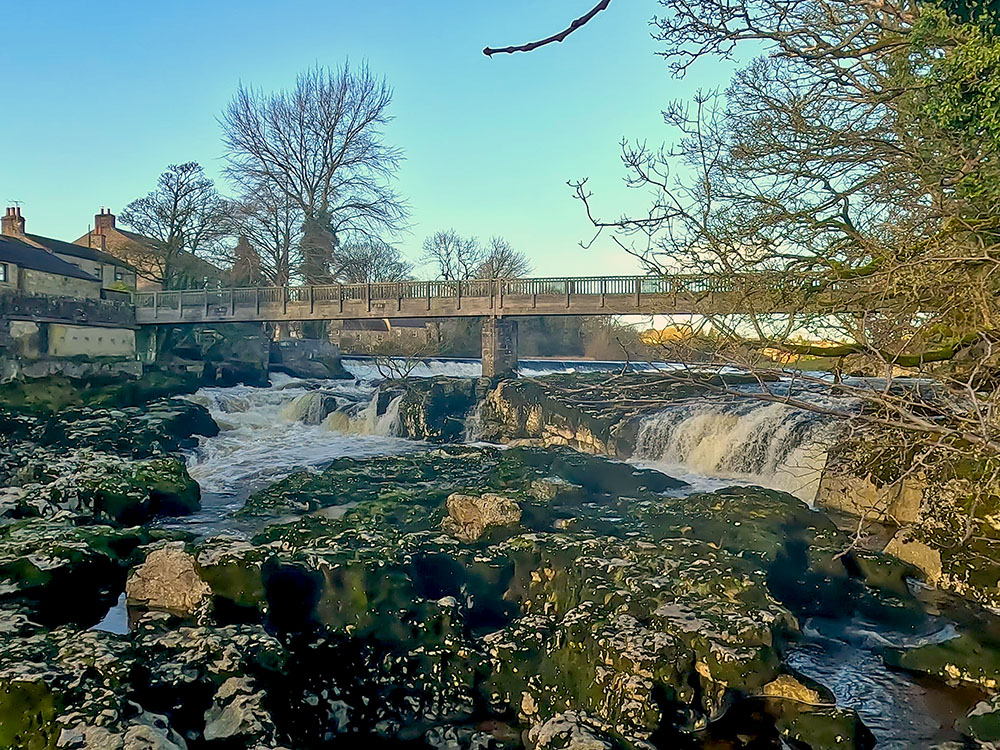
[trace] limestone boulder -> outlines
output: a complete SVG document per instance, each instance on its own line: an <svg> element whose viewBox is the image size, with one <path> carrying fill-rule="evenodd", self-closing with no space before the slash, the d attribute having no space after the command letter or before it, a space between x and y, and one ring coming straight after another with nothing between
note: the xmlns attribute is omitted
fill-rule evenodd
<svg viewBox="0 0 1000 750"><path fill-rule="evenodd" d="M516 525L521 520L521 508L515 501L505 496L493 493L485 493L479 496L456 493L449 496L447 502L448 517L444 519L442 526L445 531L464 541L477 541L490 528Z"/></svg>
<svg viewBox="0 0 1000 750"><path fill-rule="evenodd" d="M173 543L155 550L148 555L144 563L133 571L126 584L126 594L128 603L149 609L164 610L186 616L194 615L209 601L211 590L198 574L195 558L186 552L182 543Z"/></svg>

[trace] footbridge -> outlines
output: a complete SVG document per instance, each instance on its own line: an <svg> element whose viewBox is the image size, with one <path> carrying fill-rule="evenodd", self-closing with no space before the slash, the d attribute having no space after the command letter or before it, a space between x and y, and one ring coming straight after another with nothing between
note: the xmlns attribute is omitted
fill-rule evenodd
<svg viewBox="0 0 1000 750"><path fill-rule="evenodd" d="M430 281L410 281L386 283L186 290L134 293L133 298L138 326L161 325L361 319L484 317L483 348L484 375L492 376L516 367L516 317L546 315L611 315L776 313L849 306L850 296L843 290L814 277L790 277L786 274L754 274L736 275L680 274L656 276L621 276Z"/></svg>

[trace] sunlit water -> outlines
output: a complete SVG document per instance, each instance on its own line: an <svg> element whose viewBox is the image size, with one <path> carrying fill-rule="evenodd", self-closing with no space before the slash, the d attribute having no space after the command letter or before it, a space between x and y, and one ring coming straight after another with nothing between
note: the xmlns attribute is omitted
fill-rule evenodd
<svg viewBox="0 0 1000 750"><path fill-rule="evenodd" d="M347 358L343 362L355 380L304 381L273 374L271 387L204 388L190 398L208 408L221 429L217 437L205 439L188 456L188 468L203 490L203 511L168 524L202 535L224 533L248 536L253 530L231 517L253 491L299 470L320 470L336 458L399 454L429 449L429 445L396 437L393 405L380 417L373 401L381 374L370 360ZM748 401L685 403L647 416L641 425L634 462L656 468L691 483L690 491L710 491L735 484L754 484L789 491L811 503L825 456L824 442L829 436L830 423L814 414L780 405ZM887 670L876 649L902 636L854 621L806 623L806 640L789 654L790 665L833 690L839 705L857 710L884 749L924 748L932 740L955 739L951 724L964 704L941 686L924 687L907 675ZM521 362L522 375L621 370L622 362L563 362L531 360ZM478 377L481 371L479 360L434 360L419 364L410 374L415 377L437 376ZM99 627L117 631L126 626L120 602ZM921 639L947 638L953 634L946 624L930 622ZM336 412L326 414L331 395L337 402Z"/></svg>
<svg viewBox="0 0 1000 750"><path fill-rule="evenodd" d="M640 426L633 459L642 464L688 480L700 489L714 489L723 484L757 484L788 492L811 504L816 496L822 470L826 461L826 446L837 428L826 416L778 403L756 401L751 398L729 398L720 400L687 402L668 407L643 419ZM816 394L800 394L800 398L814 400L822 398Z"/></svg>

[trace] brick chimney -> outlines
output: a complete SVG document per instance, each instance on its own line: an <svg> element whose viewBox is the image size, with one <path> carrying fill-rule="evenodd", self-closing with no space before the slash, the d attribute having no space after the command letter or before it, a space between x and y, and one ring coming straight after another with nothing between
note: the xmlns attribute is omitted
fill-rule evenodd
<svg viewBox="0 0 1000 750"><path fill-rule="evenodd" d="M23 237L25 233L25 220L19 207L8 207L5 214L0 221L0 234L6 236Z"/></svg>
<svg viewBox="0 0 1000 750"><path fill-rule="evenodd" d="M115 229L115 215L108 209L101 207L99 214L95 215L94 230L94 234L105 236L108 230Z"/></svg>

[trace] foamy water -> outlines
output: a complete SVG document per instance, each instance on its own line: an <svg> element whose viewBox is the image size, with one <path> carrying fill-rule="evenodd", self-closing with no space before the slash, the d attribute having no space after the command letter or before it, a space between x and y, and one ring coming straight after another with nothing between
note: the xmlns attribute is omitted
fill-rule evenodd
<svg viewBox="0 0 1000 750"><path fill-rule="evenodd" d="M821 473L826 461L826 446L833 429L828 420L814 413L781 404L743 399L687 403L668 408L645 418L641 423L633 460L688 480L699 489L717 489L720 485L738 483L761 485L788 492L809 503L815 499Z"/></svg>
<svg viewBox="0 0 1000 750"><path fill-rule="evenodd" d="M308 383L281 376L275 376L270 388L241 387L200 389L191 399L206 406L220 427L220 435L202 441L188 457L188 470L205 493L233 497L244 497L248 491L303 469L319 468L340 457L361 457L398 454L420 449L422 444L395 437L391 418L381 419L375 415L372 400L375 390L373 385L351 381L327 381ZM320 392L337 398L343 404L342 421L327 417L318 423L308 424L294 406L314 399Z"/></svg>

